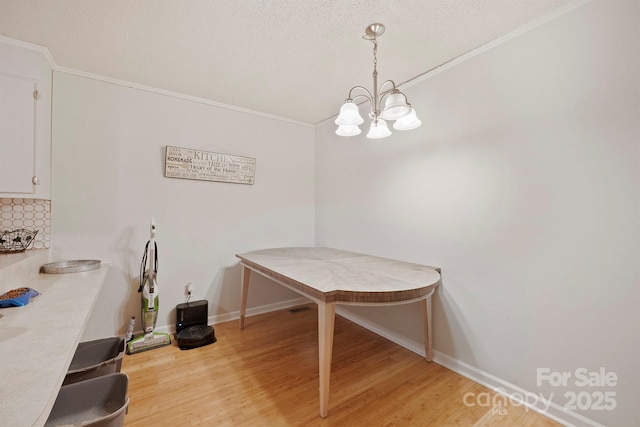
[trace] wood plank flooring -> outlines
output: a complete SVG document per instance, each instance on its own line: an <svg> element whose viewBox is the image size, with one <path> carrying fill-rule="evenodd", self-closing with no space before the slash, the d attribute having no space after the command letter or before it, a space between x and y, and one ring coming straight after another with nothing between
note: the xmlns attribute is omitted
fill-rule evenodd
<svg viewBox="0 0 640 427"><path fill-rule="evenodd" d="M551 427L560 425L531 410L498 398L503 405L497 408L465 405L465 394L491 393L488 389L385 339L341 317L336 316L328 418L319 417L318 374L317 311L315 303L298 310L285 310L247 318L245 329L240 331L238 320L214 326L218 343L190 350L180 350L175 341L169 346L123 357L122 369L129 377L129 408L125 420L125 427L170 426L437 426L520 426ZM467 402L475 402L475 398L467 398Z"/></svg>

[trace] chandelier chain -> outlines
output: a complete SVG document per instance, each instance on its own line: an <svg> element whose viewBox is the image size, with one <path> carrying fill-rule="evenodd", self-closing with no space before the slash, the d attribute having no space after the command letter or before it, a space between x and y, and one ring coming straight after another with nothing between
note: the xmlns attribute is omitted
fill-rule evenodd
<svg viewBox="0 0 640 427"><path fill-rule="evenodd" d="M374 45L373 50L373 60L374 70L374 74L377 74L377 49L378 45L377 44L377 39L374 37L372 41L373 45Z"/></svg>
<svg viewBox="0 0 640 427"><path fill-rule="evenodd" d="M377 125L380 112L379 103L380 96L378 92L378 84L377 79L378 75L377 68L377 50L378 46L376 37L375 35L370 38L370 40L373 44L373 75L372 73L373 81L373 97L370 116Z"/></svg>

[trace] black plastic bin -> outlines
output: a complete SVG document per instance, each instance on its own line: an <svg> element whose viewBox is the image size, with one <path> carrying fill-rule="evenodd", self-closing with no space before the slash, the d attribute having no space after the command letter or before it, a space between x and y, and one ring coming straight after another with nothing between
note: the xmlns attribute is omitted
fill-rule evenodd
<svg viewBox="0 0 640 427"><path fill-rule="evenodd" d="M108 374L121 372L122 359L125 351L125 342L123 338L113 337L84 342L81 342L78 346L66 375L63 385L70 384Z"/></svg>
<svg viewBox="0 0 640 427"><path fill-rule="evenodd" d="M129 400L127 395L128 385L128 376L123 373L113 373L89 379L61 387L45 426L46 427L60 426L89 427L122 427L124 423L124 418L128 408Z"/></svg>

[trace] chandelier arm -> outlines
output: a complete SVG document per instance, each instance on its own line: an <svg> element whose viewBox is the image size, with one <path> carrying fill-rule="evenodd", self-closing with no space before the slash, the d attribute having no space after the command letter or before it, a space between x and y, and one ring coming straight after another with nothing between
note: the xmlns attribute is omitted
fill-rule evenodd
<svg viewBox="0 0 640 427"><path fill-rule="evenodd" d="M364 87L362 86L355 86L349 91L348 98L349 99L354 100L361 97L364 97L372 103L373 101L373 97L370 91ZM358 90L357 89L361 90L365 92L364 94L358 94L354 96L353 95L354 90Z"/></svg>
<svg viewBox="0 0 640 427"><path fill-rule="evenodd" d="M395 91L397 91L397 88L394 81L392 80L387 80L381 85L380 86L378 96L378 104L379 104L377 109L381 112L383 111L382 105L384 101L385 98L390 94ZM384 90L385 86L388 86L390 83L391 87L390 89ZM405 95L405 99L406 101L406 97Z"/></svg>
<svg viewBox="0 0 640 427"><path fill-rule="evenodd" d="M393 80L386 80L380 87L379 91L379 96L381 97L395 90L397 90L397 86ZM387 91L383 91L384 87L388 84L391 84L392 88L385 90Z"/></svg>

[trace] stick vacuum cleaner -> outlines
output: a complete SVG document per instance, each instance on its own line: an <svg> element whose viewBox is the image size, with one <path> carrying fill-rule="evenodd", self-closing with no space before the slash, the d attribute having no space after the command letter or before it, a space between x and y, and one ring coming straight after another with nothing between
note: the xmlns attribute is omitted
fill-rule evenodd
<svg viewBox="0 0 640 427"><path fill-rule="evenodd" d="M132 354L164 346L171 344L170 335L166 333L154 332L158 313L159 291L156 279L158 266L157 244L155 240L156 228L153 218L151 221L150 239L146 244L140 270L140 283L138 291L141 295L142 324L144 335L135 338L128 342L127 347L127 353Z"/></svg>

